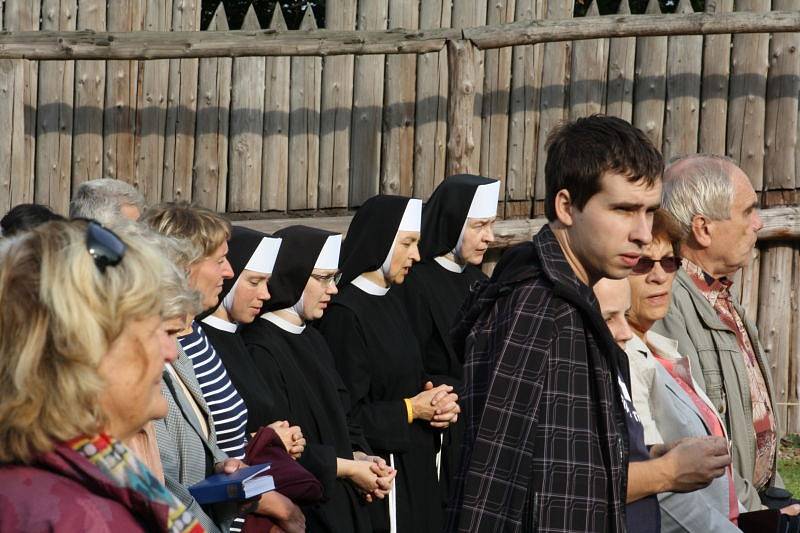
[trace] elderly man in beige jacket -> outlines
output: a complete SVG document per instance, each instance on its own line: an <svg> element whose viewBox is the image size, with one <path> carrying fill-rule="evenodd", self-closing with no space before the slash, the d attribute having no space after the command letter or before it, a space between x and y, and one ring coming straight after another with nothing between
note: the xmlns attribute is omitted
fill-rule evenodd
<svg viewBox="0 0 800 533"><path fill-rule="evenodd" d="M755 324L746 317L743 309L730 293L733 275L749 262L758 231L764 226L758 212L758 199L746 174L728 158L699 154L686 157L671 164L665 172L662 204L684 227L687 238L681 246L682 265L673 288L672 304L666 317L654 326L655 331L678 341L678 351L690 359L693 373L725 423L732 440L732 452L737 498L750 510L763 509L761 498L770 487L783 485L776 468L779 429L775 411L774 388ZM792 505L783 512L795 515L800 508Z"/></svg>

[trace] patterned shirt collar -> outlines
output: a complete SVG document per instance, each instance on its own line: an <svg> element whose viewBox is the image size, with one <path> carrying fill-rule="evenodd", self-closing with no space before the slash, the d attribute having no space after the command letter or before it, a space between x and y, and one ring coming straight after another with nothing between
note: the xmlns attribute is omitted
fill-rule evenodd
<svg viewBox="0 0 800 533"><path fill-rule="evenodd" d="M690 278L698 289L713 307L719 299L729 300L731 296L730 291L733 281L726 277L715 278L701 269L702 268L688 259L684 258L682 262L682 266Z"/></svg>

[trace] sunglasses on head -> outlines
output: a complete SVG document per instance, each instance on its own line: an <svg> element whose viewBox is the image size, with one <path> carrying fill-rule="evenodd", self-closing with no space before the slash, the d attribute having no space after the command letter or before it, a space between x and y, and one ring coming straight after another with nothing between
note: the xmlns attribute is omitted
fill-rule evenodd
<svg viewBox="0 0 800 533"><path fill-rule="evenodd" d="M112 231L106 228L94 220L88 220L86 235L86 245L88 253L91 255L97 268L104 273L107 266L115 266L120 263L125 254L126 246L124 242Z"/></svg>
<svg viewBox="0 0 800 533"><path fill-rule="evenodd" d="M641 257L636 265L632 270L633 274L647 274L653 269L656 263L660 263L661 266L665 273L670 274L676 272L680 267L682 258L678 256L672 256L668 257L664 257L659 260L655 260L650 258Z"/></svg>

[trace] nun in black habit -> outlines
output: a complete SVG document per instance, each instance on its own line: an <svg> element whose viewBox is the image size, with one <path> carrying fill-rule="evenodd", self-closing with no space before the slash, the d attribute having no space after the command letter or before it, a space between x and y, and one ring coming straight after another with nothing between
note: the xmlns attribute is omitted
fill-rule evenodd
<svg viewBox="0 0 800 533"><path fill-rule="evenodd" d="M460 395L463 372L462 362L455 352L450 339L450 331L458 311L465 300L473 283L486 277L479 268L489 244L494 240L492 227L495 219L500 188L500 181L474 175L463 174L447 178L437 187L423 209L420 251L421 261L411 271L403 284L392 290L391 294L403 302L420 349L425 370L434 379L454 386ZM448 428L443 438L440 468L440 483L443 504L447 504L450 482L458 466L461 439L462 423L457 423Z"/></svg>
<svg viewBox="0 0 800 533"><path fill-rule="evenodd" d="M269 381L275 402L269 418L284 418L302 427L308 444L299 462L322 482L326 498L324 503L304 509L308 532L366 532L371 530L367 500L384 498L388 492L394 473L382 459L368 456L369 449L359 430L348 423L349 398L324 339L317 330L306 326L306 322L320 318L336 290L341 235L303 226L294 226L275 232L283 241L270 284L272 298L264 305L264 314L242 333L254 364L265 381ZM241 391L246 398L259 391Z"/></svg>
<svg viewBox="0 0 800 533"><path fill-rule="evenodd" d="M398 470L394 489L385 504L370 508L374 531L396 531L402 533L440 532L442 528L438 484L435 460L440 440L440 431L458 416L457 397L447 385L433 386L424 371L420 352L405 309L399 300L387 297L391 285L402 283L413 263L419 259L418 247L422 203L415 199L382 195L371 198L361 206L350 225L343 249L341 290L320 322L319 327L334 355L337 367L351 395L354 416L362 426L368 442L375 452L385 458Z"/></svg>

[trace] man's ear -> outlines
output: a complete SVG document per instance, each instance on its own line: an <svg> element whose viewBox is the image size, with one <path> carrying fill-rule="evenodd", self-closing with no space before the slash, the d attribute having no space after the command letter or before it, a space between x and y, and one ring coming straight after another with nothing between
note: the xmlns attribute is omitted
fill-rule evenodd
<svg viewBox="0 0 800 533"><path fill-rule="evenodd" d="M555 214L560 223L567 227L571 227L573 224L573 210L574 208L569 191L565 189L562 189L557 192L555 199Z"/></svg>
<svg viewBox="0 0 800 533"><path fill-rule="evenodd" d="M712 237L712 230L711 226L712 222L704 216L700 215L696 215L692 218L690 234L691 232L691 237L697 244L703 248L707 248L711 245Z"/></svg>

